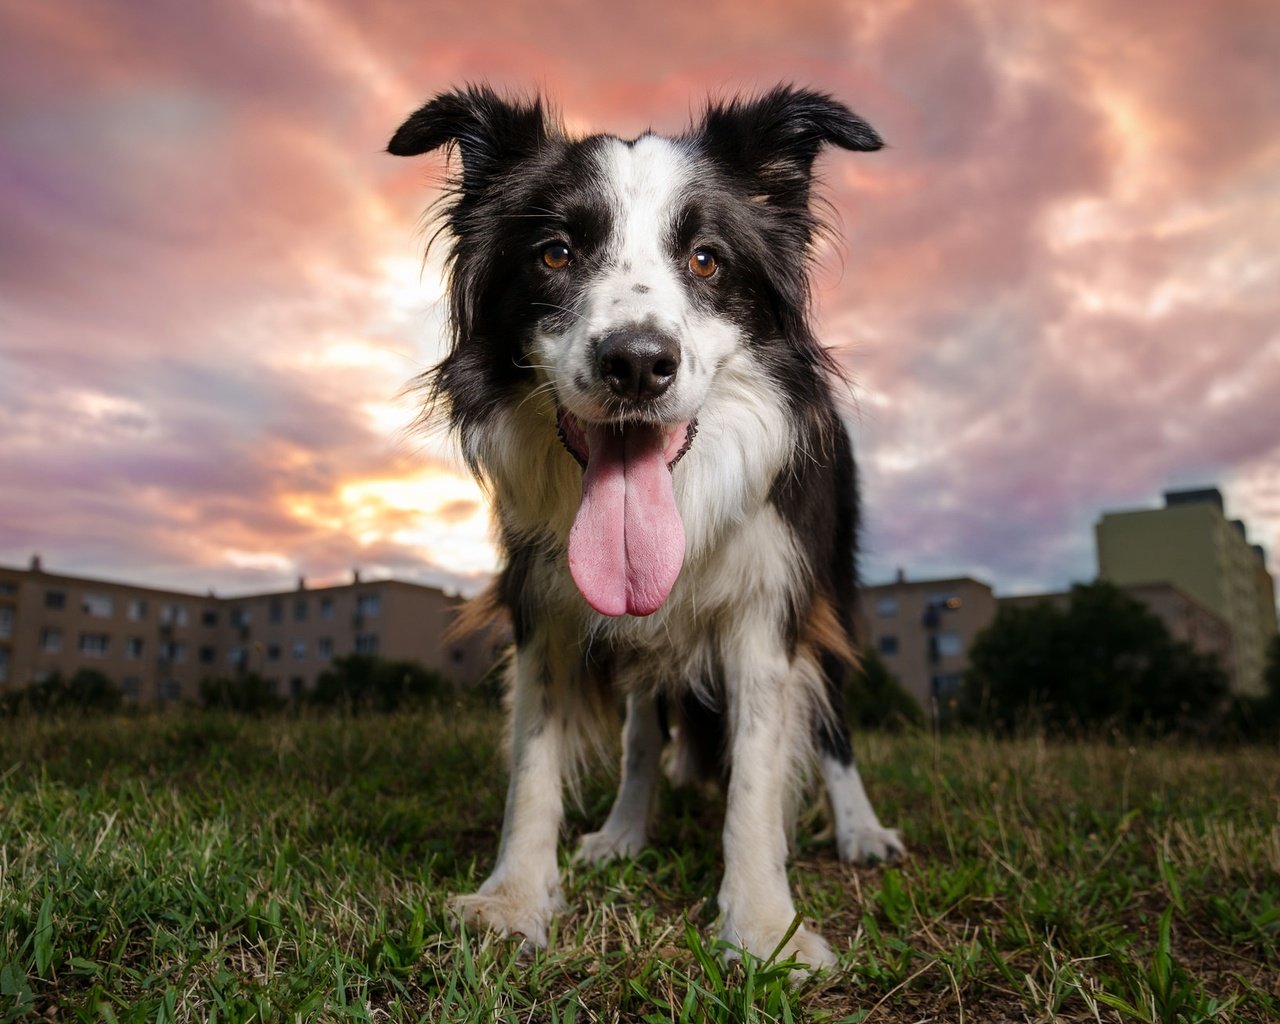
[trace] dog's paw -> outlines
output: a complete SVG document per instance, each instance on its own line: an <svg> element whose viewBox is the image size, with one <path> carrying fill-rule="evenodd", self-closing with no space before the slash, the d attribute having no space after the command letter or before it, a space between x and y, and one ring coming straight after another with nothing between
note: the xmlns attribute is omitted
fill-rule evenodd
<svg viewBox="0 0 1280 1024"><path fill-rule="evenodd" d="M866 827L837 834L838 859L846 863L869 865L880 863L895 863L905 858L907 852L898 830L879 827Z"/></svg>
<svg viewBox="0 0 1280 1024"><path fill-rule="evenodd" d="M818 933L801 924L787 942L779 947L791 924L769 926L758 924L745 925L740 922L726 920L721 929L720 938L730 946L724 955L727 962L739 957L737 950L742 949L763 960L768 958L778 951L777 960L795 960L807 969L793 973L793 980L799 981L806 973L832 967L836 962L836 957L827 941Z"/></svg>
<svg viewBox="0 0 1280 1024"><path fill-rule="evenodd" d="M546 948L551 919L562 904L557 887L543 895L490 878L476 893L454 897L449 904L453 912L467 926L480 930L490 930L503 936L523 939L526 944L539 948Z"/></svg>
<svg viewBox="0 0 1280 1024"><path fill-rule="evenodd" d="M596 865L600 865L614 859L630 859L638 855L645 845L644 833L631 830L612 831L606 828L596 832L585 834L581 837L573 859L577 861Z"/></svg>

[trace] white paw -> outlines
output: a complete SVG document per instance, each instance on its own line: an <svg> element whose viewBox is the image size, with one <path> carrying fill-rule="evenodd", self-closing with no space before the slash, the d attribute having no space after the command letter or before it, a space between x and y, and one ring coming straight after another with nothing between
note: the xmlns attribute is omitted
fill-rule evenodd
<svg viewBox="0 0 1280 1024"><path fill-rule="evenodd" d="M744 949L762 960L769 958L778 950L777 960L794 960L806 966L810 972L833 966L836 962L836 957L829 944L821 935L802 924L780 950L779 946L792 921L771 925L755 922L746 924L740 920L734 921L726 920L721 929L721 939L733 947ZM737 951L732 948L726 951L725 958L728 962L739 957Z"/></svg>
<svg viewBox="0 0 1280 1024"><path fill-rule="evenodd" d="M898 830L879 827L867 827L839 833L837 840L839 858L842 862L866 865L878 863L893 863L905 858L907 852Z"/></svg>
<svg viewBox="0 0 1280 1024"><path fill-rule="evenodd" d="M450 904L454 913L470 927L480 930L491 930L503 936L522 937L529 945L546 948L551 919L562 904L557 882L540 893L533 889L490 877L476 893L454 897Z"/></svg>
<svg viewBox="0 0 1280 1024"><path fill-rule="evenodd" d="M603 829L596 832L585 834L580 838L578 847L575 853L575 860L582 862L599 865L617 858L630 859L638 855L645 845L644 833L631 830L615 831Z"/></svg>

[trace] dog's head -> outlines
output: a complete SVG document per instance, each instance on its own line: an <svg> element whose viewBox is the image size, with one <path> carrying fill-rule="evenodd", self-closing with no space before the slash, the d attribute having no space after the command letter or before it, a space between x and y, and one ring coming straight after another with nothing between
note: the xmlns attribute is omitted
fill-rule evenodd
<svg viewBox="0 0 1280 1024"><path fill-rule="evenodd" d="M783 86L755 99L710 105L699 124L682 137L569 137L538 101L508 101L482 86L438 96L404 121L387 148L395 155L417 155L451 144L460 152L462 166L447 195L454 345L437 379L456 425L464 430L505 394L544 384L554 393L563 444L584 467L583 501L569 543L570 568L587 601L604 614L649 614L664 602L684 559L683 533L672 495L671 471L694 440L697 418L721 369L752 349L764 374L776 359L824 360L806 325L808 256L817 221L810 204L812 164L823 145L874 151L882 141L864 121L826 95Z"/></svg>

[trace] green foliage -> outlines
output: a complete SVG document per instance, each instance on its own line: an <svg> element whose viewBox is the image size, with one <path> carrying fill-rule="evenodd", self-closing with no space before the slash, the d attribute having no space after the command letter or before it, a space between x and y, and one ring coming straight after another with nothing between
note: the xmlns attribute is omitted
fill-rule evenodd
<svg viewBox="0 0 1280 1024"><path fill-rule="evenodd" d="M859 666L855 671L848 673L845 691L846 707L855 725L863 729L882 729L897 730L906 727L921 727L924 723L924 714L918 702L908 693L874 650L868 650L862 654Z"/></svg>
<svg viewBox="0 0 1280 1024"><path fill-rule="evenodd" d="M242 675L207 678L200 683L200 700L205 708L232 711L249 714L263 714L276 711L282 708L286 702L276 693L275 687L257 673L251 672Z"/></svg>
<svg viewBox="0 0 1280 1024"><path fill-rule="evenodd" d="M110 713L118 710L122 703L122 692L109 677L95 669L81 668L68 679L56 672L42 681L30 685L24 689L5 694L0 704L0 713L8 715L31 713L43 715L90 714Z"/></svg>
<svg viewBox="0 0 1280 1024"><path fill-rule="evenodd" d="M960 719L1006 733L1028 725L1059 733L1110 727L1127 733L1183 731L1199 732L1222 718L1229 682L1215 659L1171 638L1162 621L1141 603L1109 583L1074 586L1068 608L1062 612L1046 602L1028 608L1002 607L992 625L974 640L960 702Z"/></svg>
<svg viewBox="0 0 1280 1024"><path fill-rule="evenodd" d="M337 658L321 673L307 699L315 706L353 711L392 712L401 708L418 706L438 700L451 693L451 687L441 675L413 661L394 661L371 655L353 654Z"/></svg>

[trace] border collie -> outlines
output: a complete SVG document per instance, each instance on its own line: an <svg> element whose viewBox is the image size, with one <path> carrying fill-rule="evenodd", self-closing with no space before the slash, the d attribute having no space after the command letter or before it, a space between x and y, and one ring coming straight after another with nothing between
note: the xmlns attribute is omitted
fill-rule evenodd
<svg viewBox="0 0 1280 1024"><path fill-rule="evenodd" d="M904 851L896 833L878 822L853 763L839 690L854 656L856 479L850 443L833 401L834 360L812 335L808 319L810 246L822 226L811 201L813 162L824 145L871 152L883 144L871 126L827 95L783 86L758 97L710 104L698 124L679 137L569 136L538 100L509 100L480 85L440 95L412 114L394 134L388 152L408 157L451 146L462 160L442 199L442 231L447 235L453 344L423 384L456 433L469 466L492 494L505 561L492 597L510 616L516 645L508 682L512 727L511 776L497 864L478 892L455 901L465 921L543 945L561 899L557 857L564 789L626 699L621 786L603 830L582 838L580 855L590 860L633 854L643 845L663 747L671 741L677 777L719 773L726 782L720 936L731 946L767 958L792 926L795 911L785 869L797 779L817 759L833 805L840 852L845 859L892 859ZM821 935L801 924L782 953L816 968L834 962Z"/></svg>

